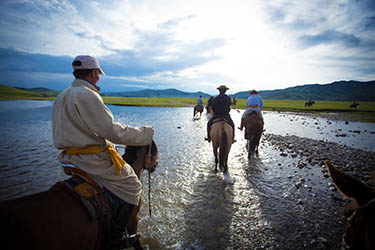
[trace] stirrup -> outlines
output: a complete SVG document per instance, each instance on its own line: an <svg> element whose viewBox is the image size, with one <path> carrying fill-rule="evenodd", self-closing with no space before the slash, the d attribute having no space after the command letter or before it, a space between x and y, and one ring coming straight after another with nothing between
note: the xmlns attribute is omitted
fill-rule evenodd
<svg viewBox="0 0 375 250"><path fill-rule="evenodd" d="M132 246L140 239L140 235L139 234L135 234L129 235L125 234L118 238L113 240L112 238L111 242L112 244L110 248L112 250L122 249L127 248ZM115 241L114 243L112 242Z"/></svg>

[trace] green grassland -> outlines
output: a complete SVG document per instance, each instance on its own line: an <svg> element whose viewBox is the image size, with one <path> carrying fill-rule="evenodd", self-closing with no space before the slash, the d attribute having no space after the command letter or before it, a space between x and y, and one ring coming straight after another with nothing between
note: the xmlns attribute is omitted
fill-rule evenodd
<svg viewBox="0 0 375 250"><path fill-rule="evenodd" d="M352 102L329 101L318 101L311 107L305 107L305 101L285 100L264 100L264 106L263 110L274 111L322 113L335 113L340 115L340 119L357 120L367 122L375 122L375 102L358 102L360 103L356 110L348 107ZM108 97L104 96L103 99L106 104L111 105L134 106L163 107L193 107L196 103L196 98L177 98L141 97ZM54 100L56 97L46 97L42 94L37 92L22 90L3 85L0 85L0 100L28 99L33 100ZM246 99L238 99L236 106L231 108L246 109ZM203 99L205 105L207 102L207 98Z"/></svg>

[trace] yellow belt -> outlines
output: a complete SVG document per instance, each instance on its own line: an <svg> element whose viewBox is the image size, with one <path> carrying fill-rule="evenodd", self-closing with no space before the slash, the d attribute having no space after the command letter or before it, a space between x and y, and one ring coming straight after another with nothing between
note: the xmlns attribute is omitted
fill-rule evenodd
<svg viewBox="0 0 375 250"><path fill-rule="evenodd" d="M66 148L65 151L66 153L71 155L88 154L94 154L102 152L109 152L111 157L112 162L115 168L116 173L120 175L121 177L122 173L121 170L122 168L126 163L123 159L118 153L112 144L107 147L108 148L103 148L97 145L91 145L85 148L73 147Z"/></svg>

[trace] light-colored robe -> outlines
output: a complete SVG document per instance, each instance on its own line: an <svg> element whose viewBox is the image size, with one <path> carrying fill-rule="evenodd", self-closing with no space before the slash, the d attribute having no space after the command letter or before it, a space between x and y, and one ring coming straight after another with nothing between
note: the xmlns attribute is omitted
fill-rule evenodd
<svg viewBox="0 0 375 250"><path fill-rule="evenodd" d="M141 127L135 127L127 126L114 122L113 114L106 106L97 89L87 81L79 79L75 79L71 87L66 89L58 95L54 103L52 116L53 130L53 142L57 149L63 150L68 147L79 147L83 148L92 145L98 145L105 147L110 143L129 145L134 146L151 145L153 137L153 132L152 128L147 126ZM61 152L58 158L60 162L69 163L84 171L96 179L109 190L123 200L134 205L138 204L141 193L142 185L138 179L134 171L128 163L122 168L122 176L116 174L115 170L108 152L103 152L95 154L79 155L71 155Z"/></svg>

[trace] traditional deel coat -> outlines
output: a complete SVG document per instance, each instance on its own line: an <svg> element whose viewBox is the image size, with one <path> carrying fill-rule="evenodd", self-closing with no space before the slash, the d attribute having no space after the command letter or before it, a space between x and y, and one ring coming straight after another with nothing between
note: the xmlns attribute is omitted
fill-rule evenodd
<svg viewBox="0 0 375 250"><path fill-rule="evenodd" d="M53 126L53 142L57 149L63 150L70 147L75 147L84 148L91 145L98 145L104 148L111 143L135 146L149 145L152 143L153 133L151 127L135 127L127 126L114 122L113 114L105 105L101 96L96 88L88 82L80 79L76 79L71 86L59 94L56 99L53 106L52 120ZM70 155L62 151L57 159L61 162L74 164L78 168L84 171L101 182L106 188L123 200L134 205L138 204L142 186L131 166L127 163L122 169L122 175L117 174L111 160L109 152L102 152L94 154L88 154Z"/></svg>

